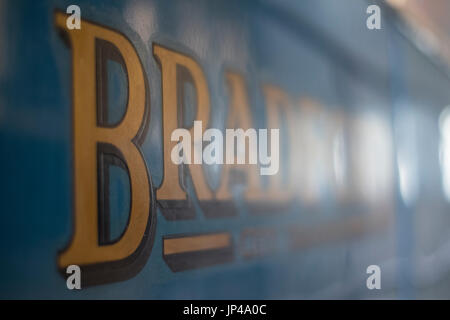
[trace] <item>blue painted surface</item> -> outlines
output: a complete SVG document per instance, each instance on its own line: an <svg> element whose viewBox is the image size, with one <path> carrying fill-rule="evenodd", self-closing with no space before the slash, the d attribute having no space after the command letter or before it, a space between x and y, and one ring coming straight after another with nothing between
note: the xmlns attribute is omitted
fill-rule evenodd
<svg viewBox="0 0 450 320"><path fill-rule="evenodd" d="M278 254L246 262L238 256L233 263L177 273L171 272L162 258L162 235L191 232L231 231L235 243L243 226L270 226L282 233L284 227L297 222L307 226L358 214L358 207L341 208L330 191L323 188L319 209L312 213L300 202L281 216L260 217L251 215L241 206L238 218L205 219L196 202L196 219L191 221L166 221L158 208L155 241L150 257L141 272L130 280L72 292L66 289L65 280L57 271L56 255L69 241L72 231L71 63L69 50L58 35L53 23L54 9L63 10L74 1L11 1L3 3L0 13L0 177L1 220L0 227L0 298L144 298L148 299L185 298L367 298L394 297L429 296L448 297L450 292L445 285L434 291L412 287L413 277L411 266L400 267L384 280L385 290L380 292L368 291L365 286L366 267L371 264L387 265L406 254L411 264L413 256L431 252L444 242L450 219L440 186L437 121L440 110L450 103L449 79L405 40L388 44L387 32L397 32L386 19L383 29L374 33L365 28L365 2L345 1L345 5L337 5L335 1L78 1L83 18L122 31L136 47L149 81L151 110L149 130L141 147L155 186L159 186L162 178L161 101L160 71L151 52L151 43L159 43L192 56L203 67L208 83L211 102L211 127L223 128L229 99L223 77L225 68L235 69L244 75L248 85L253 119L257 128L265 127L266 117L260 85L265 82L277 84L295 97L313 97L328 108L343 110L350 114L372 109L390 120L393 103L391 92L392 73L401 72L403 76L395 79L410 90L402 91L424 115L420 119L429 130L420 131L418 142L420 158L421 191L413 209L397 212L399 227L389 226L379 232L289 253L285 237L279 237ZM113 235L120 235L126 220L124 214L129 198L126 179L118 168L112 181ZM126 90L121 69L116 67L111 76L112 123L120 117ZM389 54L394 50L405 67L395 70ZM413 222L429 213L434 220L424 225ZM409 216L410 210L416 210L416 217ZM194 193L189 182L188 193Z"/></svg>

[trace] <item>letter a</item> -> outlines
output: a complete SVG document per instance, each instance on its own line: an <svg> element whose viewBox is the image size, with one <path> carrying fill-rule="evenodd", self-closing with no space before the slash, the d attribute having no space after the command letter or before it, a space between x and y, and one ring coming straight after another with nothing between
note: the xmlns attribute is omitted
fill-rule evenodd
<svg viewBox="0 0 450 320"><path fill-rule="evenodd" d="M367 267L367 271L366 272L367 274L371 274L367 279L366 283L367 287L369 290L376 289L381 289L381 270L379 266L375 265L371 265Z"/></svg>
<svg viewBox="0 0 450 320"><path fill-rule="evenodd" d="M77 29L81 29L81 11L79 6L75 5L70 5L69 7L68 5L66 12L69 14L73 14L68 17L66 21L66 25L69 30Z"/></svg>
<svg viewBox="0 0 450 320"><path fill-rule="evenodd" d="M371 14L367 19L366 21L366 25L369 30L377 29L381 29L381 20L380 7L377 5L371 5L367 7L366 13Z"/></svg>
<svg viewBox="0 0 450 320"><path fill-rule="evenodd" d="M81 271L79 266L75 265L71 265L67 267L66 272L67 274L71 274L67 279L66 284L68 289L70 290L77 289L81 289Z"/></svg>

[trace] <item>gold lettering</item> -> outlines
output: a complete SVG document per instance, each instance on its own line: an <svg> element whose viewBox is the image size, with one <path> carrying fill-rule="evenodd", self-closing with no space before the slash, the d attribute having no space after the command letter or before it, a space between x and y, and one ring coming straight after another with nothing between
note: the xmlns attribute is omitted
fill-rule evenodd
<svg viewBox="0 0 450 320"><path fill-rule="evenodd" d="M189 72L195 85L197 101L197 113L194 119L202 121L204 125L208 123L209 117L210 105L208 89L206 80L201 68L192 58L155 44L153 47L154 54L158 59L160 63L162 78L163 130L164 160L164 171L163 180L161 185L157 192L158 200L186 200L186 195L180 183L178 165L171 162L171 151L177 142L171 140L171 135L174 130L178 128L178 117L183 117L178 112L178 99L177 66L185 67ZM208 200L212 198L212 193L206 181L203 171L202 165L189 165L189 167L198 200ZM191 137L193 137L193 145L198 144L202 145L202 136L194 136L194 129L190 128ZM200 159L202 154L195 154L196 148L193 148L194 152L194 159Z"/></svg>
<svg viewBox="0 0 450 320"><path fill-rule="evenodd" d="M141 153L132 141L141 129L145 113L146 91L144 73L138 56L132 44L122 35L107 28L83 21L81 30L66 33L70 39L72 52L73 88L73 126L74 164L74 236L68 248L59 257L59 266L63 267L72 264L84 265L119 260L126 258L135 252L144 236L149 217L150 205L150 189L146 166ZM99 143L111 144L121 152L128 168L131 191L130 199L131 207L128 226L120 240L112 244L99 245L98 209L97 148ZM126 112L121 122L116 127L102 127L97 124L96 55L96 39L107 41L114 45L121 53L128 76L128 98ZM55 23L60 29L66 30L66 14L56 12Z"/></svg>

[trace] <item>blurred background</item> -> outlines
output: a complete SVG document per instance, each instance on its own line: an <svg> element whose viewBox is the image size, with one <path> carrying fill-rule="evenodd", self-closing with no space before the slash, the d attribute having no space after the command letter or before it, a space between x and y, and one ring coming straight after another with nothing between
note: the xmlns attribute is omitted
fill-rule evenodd
<svg viewBox="0 0 450 320"><path fill-rule="evenodd" d="M210 299L449 299L450 293L450 1L398 0L379 1L351 0L159 1L155 0L95 1L4 1L0 2L0 217L0 298L40 298L85 299L108 298L159 299L199 298ZM196 195L191 178L187 177L186 189L193 202L194 219L170 220L157 205L155 237L151 254L140 272L129 280L85 288L76 293L67 290L64 275L59 272L56 263L58 254L70 241L73 229L72 113L71 50L59 35L54 23L55 10L65 11L71 3L81 7L81 17L123 33L135 47L148 79L150 106L149 128L141 148L156 190L163 181L163 161L161 72L152 51L152 45L156 43L189 55L201 66L206 78L211 102L210 127L225 128L232 94L224 79L225 70L237 71L245 80L251 117L256 128L266 128L269 122L267 101L262 89L266 84L279 88L290 97L289 113L280 113L280 182L273 190L270 179L261 179L261 187L278 201L276 206L269 206L261 199L253 203L246 198L246 182L230 185L233 195L230 201L238 212L232 217L209 218ZM169 268L163 256L162 240L168 235L225 231L231 235L232 256L227 263L175 272ZM126 228L129 198L127 177L119 172L111 180L111 222L119 235ZM127 89L125 73L111 68L112 90L110 101L122 101ZM369 265L379 265L381 272L381 290L369 290L366 285ZM366 25L369 5L379 5L382 28L370 30ZM213 189L220 177L221 168L206 168ZM186 93L184 109L195 110L195 100Z"/></svg>

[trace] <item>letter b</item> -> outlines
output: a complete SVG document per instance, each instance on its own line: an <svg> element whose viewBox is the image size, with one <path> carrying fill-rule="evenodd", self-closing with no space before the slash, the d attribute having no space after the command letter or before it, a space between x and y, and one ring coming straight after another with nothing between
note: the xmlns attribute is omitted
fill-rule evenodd
<svg viewBox="0 0 450 320"><path fill-rule="evenodd" d="M58 263L60 268L73 264L79 265L83 271L83 286L93 284L122 280L132 277L141 269L151 250L155 224L154 216L151 180L144 160L138 146L138 142L144 131L147 115L146 104L147 86L143 68L135 49L125 36L108 28L83 21L83 29L78 32L67 32L72 52L73 127L73 187L74 235L69 245L59 256ZM104 230L102 223L102 190L103 159L105 155L117 158L127 172L130 184L130 207L128 224L120 239L112 243L105 243ZM102 73L98 68L102 69L107 58L117 60L126 72L128 81L128 98L125 112L120 122L113 126L103 124L99 109L104 108L100 91L106 87ZM65 31L67 14L56 13L55 20L56 26Z"/></svg>

